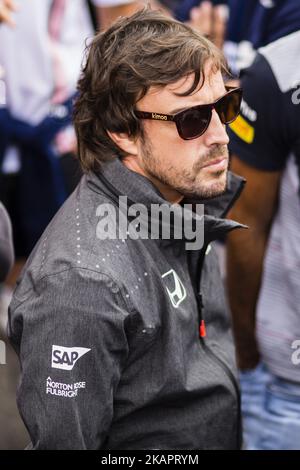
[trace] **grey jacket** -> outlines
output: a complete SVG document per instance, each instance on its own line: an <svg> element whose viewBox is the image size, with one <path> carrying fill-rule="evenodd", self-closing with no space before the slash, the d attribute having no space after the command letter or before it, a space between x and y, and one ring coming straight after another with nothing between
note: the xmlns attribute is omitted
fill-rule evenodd
<svg viewBox="0 0 300 470"><path fill-rule="evenodd" d="M166 202L149 180L129 170L117 159L103 167L102 173L85 175L76 189L53 219L34 249L18 282L9 310L9 337L20 357L22 372L18 395L19 410L29 432L33 449L237 449L240 445L240 408L233 344L224 294L214 247L207 249L208 244L221 235L241 225L222 218L242 188L243 181L229 173L227 193L206 205L204 249L186 252L184 240L99 240L96 235L99 218L97 208L102 204L115 202L118 195L127 195L129 200L146 204ZM206 325L206 338L199 336L199 327L204 317Z"/></svg>

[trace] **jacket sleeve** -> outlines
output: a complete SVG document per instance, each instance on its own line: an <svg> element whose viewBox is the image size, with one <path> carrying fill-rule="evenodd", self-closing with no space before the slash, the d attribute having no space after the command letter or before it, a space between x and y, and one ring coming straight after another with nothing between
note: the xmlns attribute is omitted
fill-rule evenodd
<svg viewBox="0 0 300 470"><path fill-rule="evenodd" d="M73 268L41 279L34 289L27 290L24 286L17 288L9 309L9 334L11 342L19 354L22 372L17 397L19 410L30 436L33 449L100 449L104 446L113 417L113 400L128 353L128 345L125 330L125 321L128 313L119 287L107 275L84 269Z"/></svg>
<svg viewBox="0 0 300 470"><path fill-rule="evenodd" d="M0 201L0 282L4 282L7 275L12 267L14 260L13 240L11 223L7 212L2 203Z"/></svg>

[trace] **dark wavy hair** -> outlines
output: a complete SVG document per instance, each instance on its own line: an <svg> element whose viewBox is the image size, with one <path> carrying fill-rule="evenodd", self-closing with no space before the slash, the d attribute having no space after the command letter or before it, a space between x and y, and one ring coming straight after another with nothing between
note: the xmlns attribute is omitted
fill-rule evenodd
<svg viewBox="0 0 300 470"><path fill-rule="evenodd" d="M204 80L204 65L209 58L212 62L213 68L227 75L228 71L223 54L208 40L187 25L165 16L160 12L146 7L130 17L119 18L109 29L97 34L87 48L85 63L78 85L78 97L75 103L74 114L74 122L78 143L78 157L84 171L98 170L101 163L116 157L122 158L125 154L110 138L107 131L127 133L131 136L136 137L142 134L141 122L135 117L134 110L136 104L147 92L151 86L164 86L190 74L194 74L194 82L188 91L178 96L187 96L194 92L200 83L202 87Z"/></svg>

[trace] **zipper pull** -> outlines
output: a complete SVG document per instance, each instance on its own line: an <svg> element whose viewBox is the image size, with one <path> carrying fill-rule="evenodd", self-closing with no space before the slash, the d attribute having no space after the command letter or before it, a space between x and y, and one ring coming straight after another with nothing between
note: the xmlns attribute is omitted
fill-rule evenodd
<svg viewBox="0 0 300 470"><path fill-rule="evenodd" d="M205 322L202 318L199 329L199 333L201 338L206 337L206 329Z"/></svg>
<svg viewBox="0 0 300 470"><path fill-rule="evenodd" d="M200 337L202 338L206 336L206 328L204 319L202 317L202 310L204 305L203 304L202 294L199 292L197 295L198 306L199 310L200 321L199 332Z"/></svg>

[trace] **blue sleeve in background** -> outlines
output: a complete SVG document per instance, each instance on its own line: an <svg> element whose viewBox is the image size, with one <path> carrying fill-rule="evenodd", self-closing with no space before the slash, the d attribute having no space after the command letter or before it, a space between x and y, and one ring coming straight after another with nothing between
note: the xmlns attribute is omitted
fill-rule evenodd
<svg viewBox="0 0 300 470"><path fill-rule="evenodd" d="M228 0L230 12L229 20L227 28L227 40L238 43L244 40L250 41L255 49L263 46L293 32L297 31L300 27L300 15L299 0L274 0L270 1L248 0Z"/></svg>

